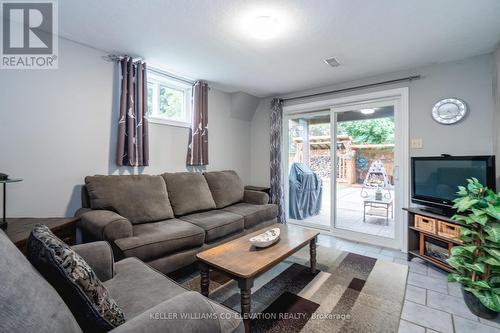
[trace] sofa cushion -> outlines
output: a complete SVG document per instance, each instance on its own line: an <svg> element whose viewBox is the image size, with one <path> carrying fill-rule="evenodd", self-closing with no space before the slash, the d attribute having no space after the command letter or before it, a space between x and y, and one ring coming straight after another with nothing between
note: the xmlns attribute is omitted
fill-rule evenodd
<svg viewBox="0 0 500 333"><path fill-rule="evenodd" d="M171 205L176 216L183 215L199 211L213 209L216 207L206 180L202 173L194 172L180 172L178 173L165 173L162 175L165 180Z"/></svg>
<svg viewBox="0 0 500 333"><path fill-rule="evenodd" d="M258 205L246 203L237 203L239 204L232 205L225 208L223 210L234 213L240 215L244 216L245 229L248 229L262 222L276 218L278 214L278 210L277 205L273 204Z"/></svg>
<svg viewBox="0 0 500 333"><path fill-rule="evenodd" d="M126 321L123 313L95 273L82 257L53 234L47 226L38 224L33 228L28 241L28 259L42 275L58 292L70 309L84 331L92 331L101 332L110 330Z"/></svg>
<svg viewBox="0 0 500 333"><path fill-rule="evenodd" d="M186 292L186 289L180 286L143 262L136 258L127 258L115 263L115 275L113 279L103 282L122 308L127 318L132 318L154 306L166 300Z"/></svg>
<svg viewBox="0 0 500 333"><path fill-rule="evenodd" d="M210 172L205 172L204 175L206 179L215 202L217 208L223 208L232 204L242 201L244 196L244 186L242 181L235 171L229 170L224 171Z"/></svg>
<svg viewBox="0 0 500 333"><path fill-rule="evenodd" d="M161 257L171 253L180 251L186 249L202 246L205 238L205 231L196 225L177 219L168 220L136 225L133 226L133 236L116 240L115 243L122 252L128 257L136 257L142 260L147 261Z"/></svg>
<svg viewBox="0 0 500 333"><path fill-rule="evenodd" d="M141 175L116 175L106 176L99 175L95 176L89 176L85 178L86 185L90 200L90 205L92 209L100 209L113 211L128 219L133 224L163 220L175 217L174 216L169 200L165 182L161 176Z"/></svg>
<svg viewBox="0 0 500 333"><path fill-rule="evenodd" d="M146 264L135 258L127 258L115 264L116 276L104 284L122 305L127 318L134 318L125 325L132 325L131 331L145 331L166 332L243 332L242 322L235 312L204 297L199 294L185 289ZM151 327L151 320L150 313L171 314L180 314L175 309L181 309L180 315L176 318L169 318L167 327L161 327L156 330ZM181 318L183 314L193 318L199 318L200 314L208 316L212 313L215 314L206 320L189 320L190 325L186 326L186 321ZM199 306L206 302L207 308L201 310ZM143 320L137 324L138 316L143 316ZM216 323L211 322L210 318L219 319ZM176 305L176 307L164 302L170 302Z"/></svg>
<svg viewBox="0 0 500 333"><path fill-rule="evenodd" d="M58 333L81 332L80 327L66 304L54 289L36 270L5 234L0 230L0 324L0 331L5 332L49 332Z"/></svg>
<svg viewBox="0 0 500 333"><path fill-rule="evenodd" d="M204 229L206 234L205 238L205 242L210 242L231 234L245 230L244 229L244 218L240 215L225 211L219 210L210 211L194 214L184 216L179 218L185 221L192 223Z"/></svg>

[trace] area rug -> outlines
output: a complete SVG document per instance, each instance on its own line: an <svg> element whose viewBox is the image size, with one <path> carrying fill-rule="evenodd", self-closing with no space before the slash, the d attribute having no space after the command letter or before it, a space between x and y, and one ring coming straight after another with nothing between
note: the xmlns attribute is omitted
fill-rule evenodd
<svg viewBox="0 0 500 333"><path fill-rule="evenodd" d="M305 332L357 332L361 333L376 332L397 332L404 299L406 281L408 272L407 266L381 260L356 254L319 246L317 252L318 272L311 274L308 266L309 250L305 248L256 279L252 291L252 324L253 332L288 332L292 333ZM240 312L240 296L237 283L220 273L211 271L210 276L210 298L236 311ZM186 288L197 291L201 290L199 274L195 273L186 278L175 278Z"/></svg>

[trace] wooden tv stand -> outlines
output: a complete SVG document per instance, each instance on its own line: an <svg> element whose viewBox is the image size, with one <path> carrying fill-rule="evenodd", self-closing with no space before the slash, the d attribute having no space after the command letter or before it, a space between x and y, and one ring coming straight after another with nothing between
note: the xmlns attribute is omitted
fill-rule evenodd
<svg viewBox="0 0 500 333"><path fill-rule="evenodd" d="M443 252L449 252L453 246L462 244L461 240L457 238L460 226L448 217L414 207L402 208L408 212L408 261L415 257L419 258L449 272L455 272L452 267L443 260L443 258L439 259L435 256L429 254L426 245L431 247L438 248Z"/></svg>

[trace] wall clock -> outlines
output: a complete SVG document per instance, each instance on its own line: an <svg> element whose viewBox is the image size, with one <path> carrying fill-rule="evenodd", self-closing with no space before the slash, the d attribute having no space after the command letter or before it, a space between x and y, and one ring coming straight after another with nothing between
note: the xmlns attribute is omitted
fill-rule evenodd
<svg viewBox="0 0 500 333"><path fill-rule="evenodd" d="M447 98L439 101L435 104L432 110L432 115L433 119L439 123L448 125L453 124L458 122L464 118L467 112L467 106L464 101L454 98Z"/></svg>

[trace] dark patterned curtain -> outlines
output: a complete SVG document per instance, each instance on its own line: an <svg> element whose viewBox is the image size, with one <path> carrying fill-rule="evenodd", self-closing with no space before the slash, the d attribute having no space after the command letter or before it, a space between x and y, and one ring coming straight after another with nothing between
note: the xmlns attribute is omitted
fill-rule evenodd
<svg viewBox="0 0 500 333"><path fill-rule="evenodd" d="M283 100L275 98L271 103L270 129L271 135L270 139L271 143L270 160L270 171L271 187L270 192L271 198L271 202L278 205L279 212L278 219L278 223L286 223L285 215L284 192L284 187L281 157L282 152L281 148L282 136L282 124Z"/></svg>
<svg viewBox="0 0 500 333"><path fill-rule="evenodd" d="M119 61L121 71L120 114L118 126L117 163L120 166L149 166L149 140L147 114L148 107L147 102L147 86L146 65L143 61L135 62L129 57L125 57Z"/></svg>
<svg viewBox="0 0 500 333"><path fill-rule="evenodd" d="M193 112L192 122L190 132L186 164L190 166L199 166L208 165L209 162L208 155L208 84L204 82L198 81L193 86L192 92Z"/></svg>

